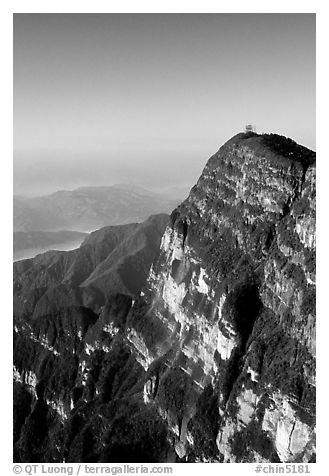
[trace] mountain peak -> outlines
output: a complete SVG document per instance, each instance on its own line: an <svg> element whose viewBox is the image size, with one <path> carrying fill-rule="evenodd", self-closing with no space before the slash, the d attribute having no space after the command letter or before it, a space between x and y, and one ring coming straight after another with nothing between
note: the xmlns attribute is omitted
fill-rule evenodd
<svg viewBox="0 0 329 476"><path fill-rule="evenodd" d="M316 155L315 152L299 144L292 139L279 134L269 133L258 134L254 132L247 132L245 133L238 133L230 139L220 148L219 152L231 147L247 147L251 150L253 150L255 154L268 156L272 160L283 158L289 161L299 162L304 166L308 166L314 163L316 159Z"/></svg>

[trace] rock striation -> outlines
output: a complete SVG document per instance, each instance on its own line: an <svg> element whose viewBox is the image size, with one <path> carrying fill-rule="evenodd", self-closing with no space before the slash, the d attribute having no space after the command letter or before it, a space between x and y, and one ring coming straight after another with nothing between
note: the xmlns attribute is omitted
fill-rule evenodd
<svg viewBox="0 0 329 476"><path fill-rule="evenodd" d="M18 411L15 449L18 461L95 461L280 462L311 462L315 460L315 153L282 136L248 133L234 136L211 157L189 196L172 214L161 240L159 253L151 266L146 283L134 296L122 290L112 294L103 307L89 306L85 300L83 310L72 311L68 306L59 323L56 313L39 315L38 352L32 337L29 341L30 360L26 362L24 349L15 370L18 398L22 403ZM33 303L22 319L20 337L24 340L36 315ZM43 424L39 439L41 450L31 446L29 438L40 420ZM44 341L44 329L55 328L57 335ZM72 374L62 366L70 354ZM62 322L69 331L61 335ZM35 280L43 274L38 269ZM104 280L100 272L98 284Z"/></svg>

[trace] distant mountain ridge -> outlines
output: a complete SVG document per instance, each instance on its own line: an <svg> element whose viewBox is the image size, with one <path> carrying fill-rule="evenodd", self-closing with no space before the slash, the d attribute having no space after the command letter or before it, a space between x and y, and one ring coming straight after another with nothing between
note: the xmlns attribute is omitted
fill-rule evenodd
<svg viewBox="0 0 329 476"><path fill-rule="evenodd" d="M141 222L153 214L170 212L178 203L177 199L169 199L164 196L131 185L120 184L112 186L83 187L70 191L63 190L41 197L32 197L14 196L14 231L33 231L37 230L48 231L55 231L64 230L84 232L89 232L108 225L118 225L136 222Z"/></svg>

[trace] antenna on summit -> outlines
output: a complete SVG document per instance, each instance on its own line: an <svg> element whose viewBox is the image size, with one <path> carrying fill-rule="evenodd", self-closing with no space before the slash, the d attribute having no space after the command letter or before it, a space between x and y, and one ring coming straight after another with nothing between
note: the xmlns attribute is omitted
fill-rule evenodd
<svg viewBox="0 0 329 476"><path fill-rule="evenodd" d="M252 132L256 133L256 126L251 124L247 124L245 127L245 133L249 133Z"/></svg>

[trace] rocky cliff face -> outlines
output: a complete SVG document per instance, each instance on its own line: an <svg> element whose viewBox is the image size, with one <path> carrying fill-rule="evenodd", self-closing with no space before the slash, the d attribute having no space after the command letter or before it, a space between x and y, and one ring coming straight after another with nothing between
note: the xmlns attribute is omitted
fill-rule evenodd
<svg viewBox="0 0 329 476"><path fill-rule="evenodd" d="M27 417L18 412L17 449L18 459L31 458L44 461L127 461L127 448L132 461L180 461L247 462L258 461L285 462L314 461L315 455L315 154L288 139L273 135L239 134L226 143L208 162L198 182L188 197L173 213L161 241L160 254L151 267L146 285L133 303L124 293L112 298L98 314L90 311L75 317L66 317L72 329L63 344L76 362L72 376L64 378L71 383L60 387L53 383L53 396L46 396L50 381L65 377L51 342L42 348L45 356L52 352L51 365L34 355L28 364L16 369L19 397L27 409ZM26 452L26 439L39 419L44 422L44 432L40 437L43 449L38 455L33 447ZM42 320L42 326L53 326L55 316Z"/></svg>
<svg viewBox="0 0 329 476"><path fill-rule="evenodd" d="M315 343L315 179L314 154L280 137L239 135L223 146L208 162L197 184L192 190L188 199L172 214L171 221L162 239L160 259L151 270L148 287L141 299L146 310L143 317L132 313L131 336L137 334L139 341L144 339L147 350L143 364L148 370L162 358L162 371L153 371L145 386L146 402L157 406L175 437L175 453L190 460L239 461L310 461L314 451L315 374L314 369ZM143 353L137 343L136 354ZM168 381L173 386L168 393ZM177 387L174 381L182 381Z"/></svg>

